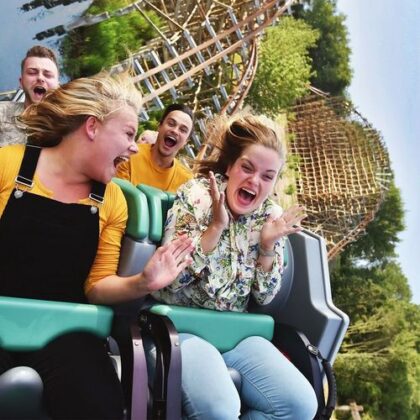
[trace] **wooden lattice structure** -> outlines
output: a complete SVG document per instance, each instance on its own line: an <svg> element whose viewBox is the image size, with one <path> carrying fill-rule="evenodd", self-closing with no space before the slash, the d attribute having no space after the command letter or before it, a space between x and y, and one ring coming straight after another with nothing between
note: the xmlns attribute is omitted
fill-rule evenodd
<svg viewBox="0 0 420 420"><path fill-rule="evenodd" d="M304 224L308 229L321 235L326 239L329 258L334 257L349 243L363 233L367 225L374 217L391 181L391 173L389 157L381 136L344 98L321 97L317 95L312 95L300 101L290 112L288 125L290 136L289 152L295 155L298 161L296 179L297 201L306 206L308 217Z"/></svg>
<svg viewBox="0 0 420 420"><path fill-rule="evenodd" d="M133 57L135 70L137 74L134 80L143 94L146 108L142 118L148 118L146 111L164 107L164 105L175 101L187 104L192 108L196 116L200 131L204 134L204 120L216 113L224 112L231 114L240 108L254 78L257 65L257 39L264 29L275 22L293 4L294 0L269 1L251 0L164 1L160 0L143 0L129 7L133 7L147 19L146 10L153 10L166 24L162 27L155 29L158 36L138 51ZM201 147L200 137L195 136L192 154L196 153ZM113 67L113 71L118 71L125 63Z"/></svg>

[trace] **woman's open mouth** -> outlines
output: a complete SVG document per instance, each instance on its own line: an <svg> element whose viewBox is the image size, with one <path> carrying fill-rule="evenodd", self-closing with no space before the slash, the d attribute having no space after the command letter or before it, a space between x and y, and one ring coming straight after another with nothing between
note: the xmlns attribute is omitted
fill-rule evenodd
<svg viewBox="0 0 420 420"><path fill-rule="evenodd" d="M128 162L129 160L129 158L125 156L118 156L118 157L114 159L114 166L116 167L120 164L124 162Z"/></svg>
<svg viewBox="0 0 420 420"><path fill-rule="evenodd" d="M238 192L238 197L240 202L245 205L249 205L255 200L256 196L256 192L244 188L240 188Z"/></svg>

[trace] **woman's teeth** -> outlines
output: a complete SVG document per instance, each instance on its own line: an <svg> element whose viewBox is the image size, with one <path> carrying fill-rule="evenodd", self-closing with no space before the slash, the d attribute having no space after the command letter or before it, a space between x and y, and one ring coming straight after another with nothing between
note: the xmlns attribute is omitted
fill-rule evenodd
<svg viewBox="0 0 420 420"><path fill-rule="evenodd" d="M239 191L239 196L243 199L249 202L250 202L255 198L256 194L255 192L248 190L244 188L241 188Z"/></svg>
<svg viewBox="0 0 420 420"><path fill-rule="evenodd" d="M118 156L118 157L114 159L114 165L117 166L122 163L125 162L126 162L130 159L128 157L124 156Z"/></svg>

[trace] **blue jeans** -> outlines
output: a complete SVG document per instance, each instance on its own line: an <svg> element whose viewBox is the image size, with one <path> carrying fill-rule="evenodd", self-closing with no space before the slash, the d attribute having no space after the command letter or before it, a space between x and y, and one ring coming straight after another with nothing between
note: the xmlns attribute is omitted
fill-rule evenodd
<svg viewBox="0 0 420 420"><path fill-rule="evenodd" d="M222 354L211 344L196 336L184 333L180 334L182 365L182 387L183 409L184 418L190 420L235 420L239 418L249 420L272 419L281 419L312 420L317 410L317 401L315 393L311 385L289 360L285 357L266 339L259 337L249 337L238 344L234 349ZM232 367L240 373L242 378L242 385L240 396L230 377L227 367ZM248 409L241 415L241 401Z"/></svg>

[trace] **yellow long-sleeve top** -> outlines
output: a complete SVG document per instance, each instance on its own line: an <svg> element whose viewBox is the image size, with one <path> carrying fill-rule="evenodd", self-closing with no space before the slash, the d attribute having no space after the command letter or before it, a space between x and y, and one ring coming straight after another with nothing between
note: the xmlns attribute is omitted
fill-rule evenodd
<svg viewBox="0 0 420 420"><path fill-rule="evenodd" d="M116 176L129 181L134 185L143 184L149 185L165 191L176 192L178 187L193 177L191 171L184 166L175 158L174 163L170 168L162 168L156 165L153 161L151 152L153 145L147 144L140 144L138 153L131 156L128 162L124 162L119 165Z"/></svg>
<svg viewBox="0 0 420 420"><path fill-rule="evenodd" d="M100 207L99 214L100 221L99 232L99 240L97 254L89 275L85 283L85 293L89 291L94 283L109 275L115 274L117 270L121 243L121 239L125 229L128 216L126 201L120 188L115 184L111 182L107 186L105 193L104 202ZM0 149L0 219L5 208L11 193L15 187L15 179L18 173L23 157L25 145L14 145L5 147ZM34 180L34 184L31 193L53 199L53 192L45 187L40 181L35 171ZM87 198L78 201L79 204L91 205L96 203ZM23 186L19 189L25 189Z"/></svg>

